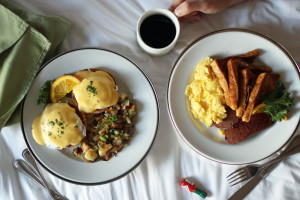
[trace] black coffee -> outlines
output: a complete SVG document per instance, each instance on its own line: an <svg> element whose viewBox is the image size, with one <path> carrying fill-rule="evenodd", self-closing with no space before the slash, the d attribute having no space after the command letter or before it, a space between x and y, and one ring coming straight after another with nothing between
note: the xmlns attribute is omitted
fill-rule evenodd
<svg viewBox="0 0 300 200"><path fill-rule="evenodd" d="M175 26L171 20L167 17L163 15L153 15L145 19L142 23L140 27L140 32L142 40L149 46L155 48L163 48L169 45L174 39L176 34L176 30Z"/></svg>

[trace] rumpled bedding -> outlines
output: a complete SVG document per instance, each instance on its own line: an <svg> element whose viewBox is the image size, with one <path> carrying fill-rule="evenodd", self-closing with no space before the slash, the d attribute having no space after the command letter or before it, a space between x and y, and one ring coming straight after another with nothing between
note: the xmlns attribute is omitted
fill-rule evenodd
<svg viewBox="0 0 300 200"><path fill-rule="evenodd" d="M43 170L45 177L50 185L65 196L72 200L94 199L113 200L191 200L201 199L201 197L179 186L180 178L187 177L208 193L207 200L220 200L229 198L234 192L240 188L243 184L231 187L227 183L226 176L241 166L221 164L207 159L198 154L188 147L177 134L170 121L167 111L166 96L168 79L174 62L184 48L199 36L219 29L235 27L248 29L259 32L268 36L280 43L293 57L298 64L300 63L300 0L247 0L226 10L220 14L206 15L199 22L181 24L181 32L176 48L164 57L152 57L141 50L136 41L135 29L138 18L145 11L152 8L168 8L172 0L154 0L150 1L138 0L120 1L100 0L29 0L25 1L13 0L15 2L34 13L38 14L59 16L71 22L72 26L62 45L61 53L74 49L86 47L97 47L109 49L117 52L130 59L144 70L153 83L158 95L160 106L160 124L157 135L151 150L142 163L135 169L127 175L120 179L107 184L95 186L87 186L77 185L63 181ZM21 131L20 124L15 124L4 127L0 132L0 199L19 200L31 200L50 199L48 193L30 179L15 170L12 166L13 160L21 158L21 153L26 146ZM256 187L245 199L250 200L265 199L296 200L300 199L300 155L296 154L283 161L268 177L259 183ZM296 134L300 134L299 129Z"/></svg>

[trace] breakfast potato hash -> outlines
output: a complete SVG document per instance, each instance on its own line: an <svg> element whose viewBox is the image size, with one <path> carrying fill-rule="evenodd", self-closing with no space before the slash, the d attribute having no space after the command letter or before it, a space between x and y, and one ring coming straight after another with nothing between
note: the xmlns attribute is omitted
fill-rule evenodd
<svg viewBox="0 0 300 200"><path fill-rule="evenodd" d="M123 147L127 145L131 137L131 133L127 130L132 127L132 117L136 114L135 108L135 104L131 103L128 98L126 94L122 93L119 97L118 103L115 105L107 108L102 112L95 114L91 114L87 115L87 136L84 138L79 147L76 148L72 151L75 155L80 157L87 161L91 162L97 159L108 160L113 156L117 154Z"/></svg>

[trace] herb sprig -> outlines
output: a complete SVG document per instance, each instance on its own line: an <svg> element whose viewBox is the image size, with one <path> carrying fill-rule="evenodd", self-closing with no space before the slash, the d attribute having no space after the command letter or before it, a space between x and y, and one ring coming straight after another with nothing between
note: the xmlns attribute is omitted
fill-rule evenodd
<svg viewBox="0 0 300 200"><path fill-rule="evenodd" d="M37 103L38 105L41 104L47 105L47 104L51 103L50 96L50 90L51 86L54 81L55 80L49 80L47 81L46 81L42 87L41 87L39 91L39 95Z"/></svg>
<svg viewBox="0 0 300 200"><path fill-rule="evenodd" d="M277 86L275 90L270 93L266 95L262 98L263 102L265 105L264 112L272 117L272 121L282 121L286 116L289 110L288 109L293 103L294 98L290 97L290 93L286 91L285 90L285 86L280 82Z"/></svg>

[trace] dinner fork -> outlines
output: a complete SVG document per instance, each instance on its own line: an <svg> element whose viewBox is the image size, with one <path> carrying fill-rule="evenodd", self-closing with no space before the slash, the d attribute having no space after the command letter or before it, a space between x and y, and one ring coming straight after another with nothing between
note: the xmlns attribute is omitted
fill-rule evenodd
<svg viewBox="0 0 300 200"><path fill-rule="evenodd" d="M228 179L230 186L233 186L246 180L250 178L258 173L263 169L267 167L272 164L282 160L289 156L294 154L300 152L300 136L297 136L289 146L283 151L281 155L276 158L269 161L261 165L253 164L248 165L244 167L238 169L230 174L226 177Z"/></svg>

